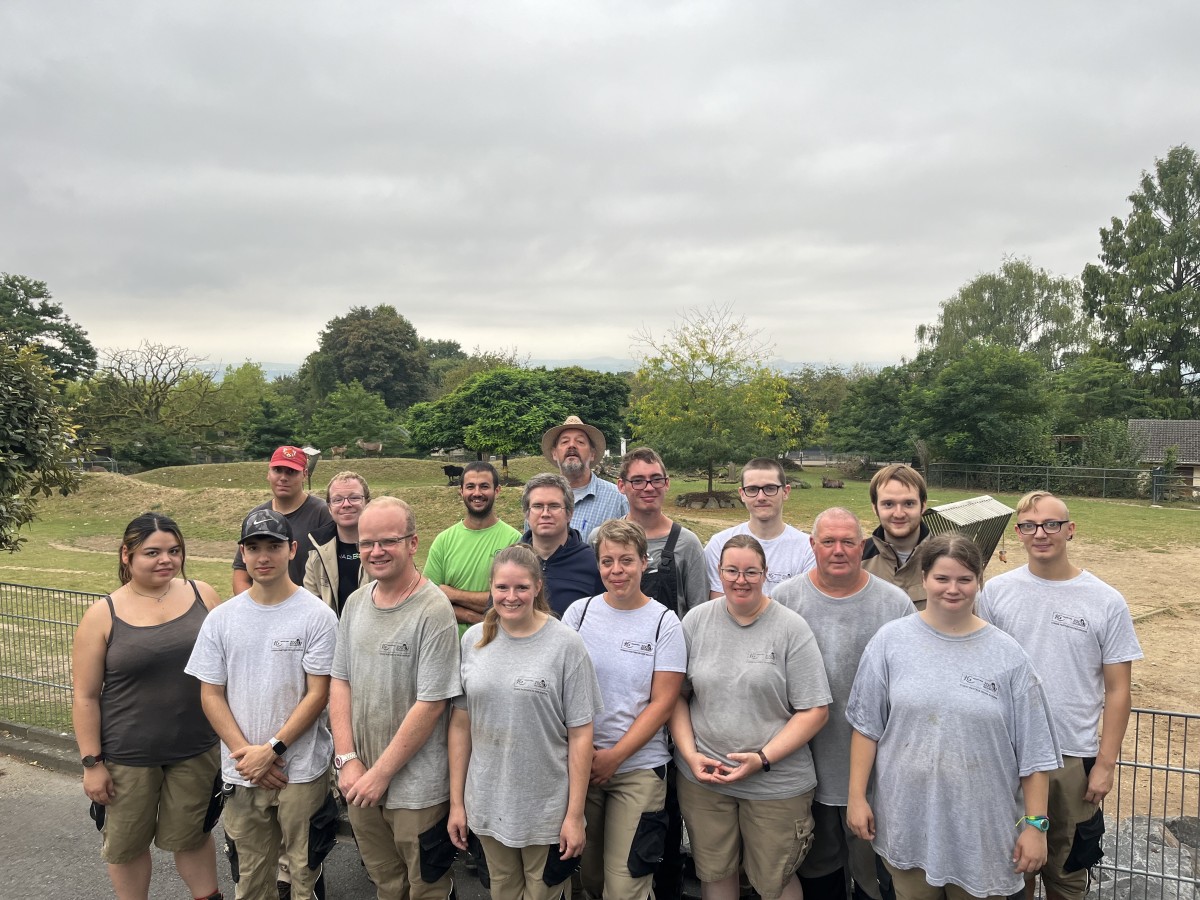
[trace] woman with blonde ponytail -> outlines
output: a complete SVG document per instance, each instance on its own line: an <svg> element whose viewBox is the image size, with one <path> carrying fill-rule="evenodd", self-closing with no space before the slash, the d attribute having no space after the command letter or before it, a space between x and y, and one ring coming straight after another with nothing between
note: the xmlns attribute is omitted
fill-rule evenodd
<svg viewBox="0 0 1200 900"><path fill-rule="evenodd" d="M487 866L493 900L551 900L570 893L569 875L578 867L584 844L584 810L592 756L592 720L602 709L600 691L589 655L579 635L552 616L545 599L540 561L526 545L513 545L495 554L490 574L491 605L482 623L471 626L461 639L463 694L454 700L449 737L451 804L448 829L455 846L467 850L469 836L478 838Z"/></svg>

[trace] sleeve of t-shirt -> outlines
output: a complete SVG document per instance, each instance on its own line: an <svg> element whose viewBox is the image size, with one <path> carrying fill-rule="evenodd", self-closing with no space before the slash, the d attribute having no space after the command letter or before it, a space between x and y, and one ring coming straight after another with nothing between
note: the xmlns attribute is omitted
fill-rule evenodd
<svg viewBox="0 0 1200 900"><path fill-rule="evenodd" d="M446 584L443 559L445 542L442 538L443 531L435 537L430 547L422 574L432 583L439 586Z"/></svg>
<svg viewBox="0 0 1200 900"><path fill-rule="evenodd" d="M718 572L721 548L715 546L715 536L705 547L704 554L710 591L722 593L723 589Z"/></svg>
<svg viewBox="0 0 1200 900"><path fill-rule="evenodd" d="M683 577L683 594L680 607L683 613L710 599L710 580L704 548L694 535L689 541L682 535L675 550L677 564Z"/></svg>
<svg viewBox="0 0 1200 900"><path fill-rule="evenodd" d="M788 610L788 615L794 615L799 621L799 628L793 627L793 635L789 643L786 673L789 702L796 711L827 705L833 702L823 658L811 629L798 614Z"/></svg>
<svg viewBox="0 0 1200 900"><path fill-rule="evenodd" d="M331 676L340 680L347 681L351 679L349 652L349 642L347 637L354 614L348 603L338 623L337 636L330 672Z"/></svg>
<svg viewBox="0 0 1200 900"><path fill-rule="evenodd" d="M218 632L219 617L211 613L205 619L199 632L188 662L185 668L185 672L203 682L218 685L226 685L228 678L225 656Z"/></svg>
<svg viewBox="0 0 1200 900"><path fill-rule="evenodd" d="M685 673L687 666L687 652L681 624L675 615L667 611L661 620L661 629L655 652L654 671L677 672Z"/></svg>
<svg viewBox="0 0 1200 900"><path fill-rule="evenodd" d="M1033 670L1031 663L1027 662L1013 676L1013 742L1020 778L1039 771L1051 771L1062 766L1061 753L1041 680Z"/></svg>
<svg viewBox="0 0 1200 900"><path fill-rule="evenodd" d="M329 675L337 642L338 620L332 610L322 603L319 612L310 619L309 630L309 637L302 661L302 665L306 673L314 675Z"/></svg>
<svg viewBox="0 0 1200 900"><path fill-rule="evenodd" d="M884 657L883 646L876 635L868 644L860 662L847 704L846 719L853 728L872 740L879 741L887 725L889 704L888 699L888 686L884 671Z"/></svg>
<svg viewBox="0 0 1200 900"><path fill-rule="evenodd" d="M461 694L460 657L457 626L452 619L448 624L436 628L422 644L417 674L417 700L422 701L438 701L452 698Z"/></svg>
<svg viewBox="0 0 1200 900"><path fill-rule="evenodd" d="M1123 598L1118 594L1116 601L1112 604L1101 643L1102 664L1106 665L1127 662L1143 658L1143 653L1134 628L1131 615Z"/></svg>
<svg viewBox="0 0 1200 900"><path fill-rule="evenodd" d="M806 573L816 567L816 559L810 543L806 539L802 546L800 574Z"/></svg>
<svg viewBox="0 0 1200 900"><path fill-rule="evenodd" d="M563 696L564 721L567 727L577 727L593 721L596 716L603 712L604 707L597 678L592 661L582 641L577 635L572 635L578 643L578 652L567 654L567 659L575 664L564 679Z"/></svg>

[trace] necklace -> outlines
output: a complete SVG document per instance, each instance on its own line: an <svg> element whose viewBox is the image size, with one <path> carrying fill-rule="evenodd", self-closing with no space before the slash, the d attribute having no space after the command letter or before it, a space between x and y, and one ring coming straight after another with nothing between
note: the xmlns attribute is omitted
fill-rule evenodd
<svg viewBox="0 0 1200 900"><path fill-rule="evenodd" d="M412 592L422 577L420 571L414 568L414 578L411 579L406 589L400 591L398 597L394 603L390 603L387 607L381 607L390 609L398 606L411 596Z"/></svg>
<svg viewBox="0 0 1200 900"><path fill-rule="evenodd" d="M157 596L146 594L136 589L131 582L129 585L131 591L138 595L149 599L153 599L160 603L170 591L173 586L173 583L168 585L161 595Z"/></svg>

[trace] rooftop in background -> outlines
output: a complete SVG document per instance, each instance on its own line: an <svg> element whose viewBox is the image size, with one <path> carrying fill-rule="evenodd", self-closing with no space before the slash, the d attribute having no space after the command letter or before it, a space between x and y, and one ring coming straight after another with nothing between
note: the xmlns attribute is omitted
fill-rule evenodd
<svg viewBox="0 0 1200 900"><path fill-rule="evenodd" d="M1128 424L1131 432L1137 432L1145 435L1147 447L1144 462L1163 462L1166 449L1173 446L1177 447L1177 463L1181 465L1200 465L1200 420L1131 419Z"/></svg>

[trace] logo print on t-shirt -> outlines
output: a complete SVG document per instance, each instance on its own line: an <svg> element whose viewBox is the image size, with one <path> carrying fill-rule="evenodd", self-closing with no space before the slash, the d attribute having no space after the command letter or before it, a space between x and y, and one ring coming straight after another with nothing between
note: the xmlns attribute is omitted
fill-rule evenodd
<svg viewBox="0 0 1200 900"><path fill-rule="evenodd" d="M303 651L303 641L299 638L292 639L279 639L273 641L271 647L272 651Z"/></svg>
<svg viewBox="0 0 1200 900"><path fill-rule="evenodd" d="M399 656L406 657L410 656L410 648L406 642L383 642L380 646L380 655L391 656Z"/></svg>
<svg viewBox="0 0 1200 900"><path fill-rule="evenodd" d="M545 694L549 692L549 687L546 679L536 676L519 675L514 680L513 686L515 690L539 693Z"/></svg>
<svg viewBox="0 0 1200 900"><path fill-rule="evenodd" d="M963 674L960 681L960 685L984 694L994 698L998 697L998 683L994 680L975 675Z"/></svg>
<svg viewBox="0 0 1200 900"><path fill-rule="evenodd" d="M1084 632L1088 631L1088 624L1086 618L1079 616L1072 616L1067 614L1055 612L1052 616L1052 624Z"/></svg>
<svg viewBox="0 0 1200 900"><path fill-rule="evenodd" d="M775 651L764 650L766 651L753 651L748 654L747 661L751 663L768 664L775 664L777 660L777 655Z"/></svg>
<svg viewBox="0 0 1200 900"><path fill-rule="evenodd" d="M621 646L621 651L635 653L641 655L649 655L653 654L654 646L651 642L632 640L623 640Z"/></svg>

